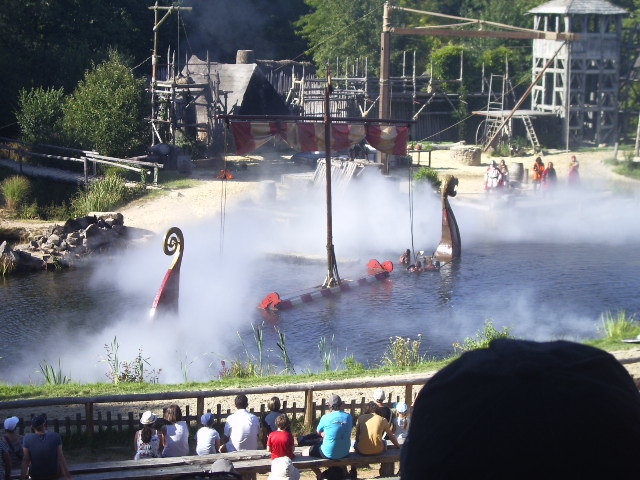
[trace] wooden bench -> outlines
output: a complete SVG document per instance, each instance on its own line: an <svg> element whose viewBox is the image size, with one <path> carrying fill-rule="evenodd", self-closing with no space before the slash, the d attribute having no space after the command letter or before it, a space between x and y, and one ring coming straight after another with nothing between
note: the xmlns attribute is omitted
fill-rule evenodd
<svg viewBox="0 0 640 480"><path fill-rule="evenodd" d="M226 458L233 462L234 467L242 476L244 480L254 480L257 474L266 474L270 472L271 466L270 453L265 450L254 450L197 456L193 456L89 463L68 465L74 480L165 480L174 479L187 474L194 474L207 472L215 460L222 458ZM394 463L399 461L400 450L391 448L379 455L371 456L364 456L353 452L347 457L337 460L312 457L304 455L308 448L296 447L295 452L296 456L293 463L300 470L312 470L318 477L323 469L332 466L359 466L371 464L383 464L390 475L393 475ZM15 469L12 473L12 478L20 479L20 472Z"/></svg>

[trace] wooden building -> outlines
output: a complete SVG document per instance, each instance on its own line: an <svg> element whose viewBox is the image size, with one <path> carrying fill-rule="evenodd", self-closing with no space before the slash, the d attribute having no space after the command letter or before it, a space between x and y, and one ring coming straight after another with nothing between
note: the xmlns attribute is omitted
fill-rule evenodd
<svg viewBox="0 0 640 480"><path fill-rule="evenodd" d="M620 68L620 56L622 29L622 18L627 11L604 0L552 0L528 11L534 15L534 29L549 32L578 33L581 39L566 43L559 40L533 39L533 78L537 75L548 61L556 55L554 60L532 92L532 110L554 113L563 118L563 138L566 146L575 146L585 142L592 142L596 144L615 142L618 129L618 104Z"/></svg>

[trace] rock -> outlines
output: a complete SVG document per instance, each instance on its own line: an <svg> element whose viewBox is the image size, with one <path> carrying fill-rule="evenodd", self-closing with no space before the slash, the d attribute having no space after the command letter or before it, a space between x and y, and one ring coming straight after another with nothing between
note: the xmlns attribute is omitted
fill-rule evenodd
<svg viewBox="0 0 640 480"><path fill-rule="evenodd" d="M451 156L452 160L457 161L466 165L475 166L479 166L481 163L481 150L479 147L471 146L456 146L451 148Z"/></svg>
<svg viewBox="0 0 640 480"><path fill-rule="evenodd" d="M80 233L76 231L68 234L67 233L66 240L68 241L71 239L76 239L80 238Z"/></svg>
<svg viewBox="0 0 640 480"><path fill-rule="evenodd" d="M53 226L49 228L49 235L59 235L59 236L64 234L64 227L59 225L53 225Z"/></svg>
<svg viewBox="0 0 640 480"><path fill-rule="evenodd" d="M109 229L111 228L106 222L104 219L100 218L99 220L98 218L97 226L102 229Z"/></svg>
<svg viewBox="0 0 640 480"><path fill-rule="evenodd" d="M101 235L101 231L97 223L96 223L89 225L84 231L84 237L87 239Z"/></svg>
<svg viewBox="0 0 640 480"><path fill-rule="evenodd" d="M112 231L116 232L118 235L123 236L127 234L127 227L123 225L118 224L114 224L112 227Z"/></svg>
<svg viewBox="0 0 640 480"><path fill-rule="evenodd" d="M68 250L69 246L66 241L62 241L60 244L59 249L62 251Z"/></svg>
<svg viewBox="0 0 640 480"><path fill-rule="evenodd" d="M50 235L47 241L48 244L55 245L60 245L61 241L61 237L60 236L56 234L51 234L53 235Z"/></svg>

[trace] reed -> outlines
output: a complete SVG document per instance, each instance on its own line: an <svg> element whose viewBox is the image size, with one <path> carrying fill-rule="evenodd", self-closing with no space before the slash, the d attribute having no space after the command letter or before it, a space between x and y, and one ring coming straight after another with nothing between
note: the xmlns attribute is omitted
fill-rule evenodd
<svg viewBox="0 0 640 480"><path fill-rule="evenodd" d="M325 372L331 370L331 366L333 357L333 345L334 337L332 334L330 342L329 340L328 342L325 336L321 336L318 345L318 349L320 353L323 366Z"/></svg>
<svg viewBox="0 0 640 480"><path fill-rule="evenodd" d="M46 384L49 385L60 385L70 383L70 378L63 374L61 366L61 361L62 360L58 359L58 364L57 369L55 368L44 359L39 365L40 372L43 376Z"/></svg>
<svg viewBox="0 0 640 480"><path fill-rule="evenodd" d="M627 315L626 310L621 310L614 314L610 311L604 312L601 316L601 321L602 325L600 329L606 339L619 340L623 338L635 336L637 335L640 328L640 324L637 320L634 315Z"/></svg>
<svg viewBox="0 0 640 480"><path fill-rule="evenodd" d="M277 346L279 350L281 359L282 359L285 366L284 372L286 373L295 375L295 369L286 349L286 336L284 331L274 327L279 339Z"/></svg>

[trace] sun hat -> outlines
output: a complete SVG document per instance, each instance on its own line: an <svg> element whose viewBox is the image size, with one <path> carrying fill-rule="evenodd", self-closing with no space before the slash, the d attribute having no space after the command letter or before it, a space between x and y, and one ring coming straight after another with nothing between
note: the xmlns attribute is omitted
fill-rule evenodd
<svg viewBox="0 0 640 480"><path fill-rule="evenodd" d="M212 413L208 412L201 416L201 424L207 426L208 426L211 424L214 417L214 416Z"/></svg>
<svg viewBox="0 0 640 480"><path fill-rule="evenodd" d="M300 478L300 474L297 468L293 466L291 458L287 456L279 457L272 460L271 471L268 477L268 480L297 480Z"/></svg>
<svg viewBox="0 0 640 480"><path fill-rule="evenodd" d="M404 402L399 402L396 404L396 408L397 412L402 413L403 413L407 412L408 408L407 404Z"/></svg>
<svg viewBox="0 0 640 480"><path fill-rule="evenodd" d="M157 417L157 415L156 415L150 411L145 411L142 415L140 419L140 423L144 425L148 425L152 424L156 421Z"/></svg>
<svg viewBox="0 0 640 480"><path fill-rule="evenodd" d="M336 394L331 394L328 399L328 403L330 407L335 408L341 406L343 402L342 401L340 397Z"/></svg>
<svg viewBox="0 0 640 480"><path fill-rule="evenodd" d="M35 415L31 420L31 426L34 428L38 428L45 424L46 422L46 416L43 414L39 415Z"/></svg>
<svg viewBox="0 0 640 480"><path fill-rule="evenodd" d="M386 395L384 390L380 388L378 388L374 390L373 395L373 400L377 402L381 402L385 400Z"/></svg>
<svg viewBox="0 0 640 480"><path fill-rule="evenodd" d="M228 458L222 458L215 461L212 465L209 471L210 474L219 474L215 476L223 477L228 476L234 477L240 479L241 475L237 472L233 466L233 464Z"/></svg>
<svg viewBox="0 0 640 480"><path fill-rule="evenodd" d="M4 429L7 431L13 431L17 428L16 427L19 422L19 418L17 416L13 416L8 418L4 421Z"/></svg>

